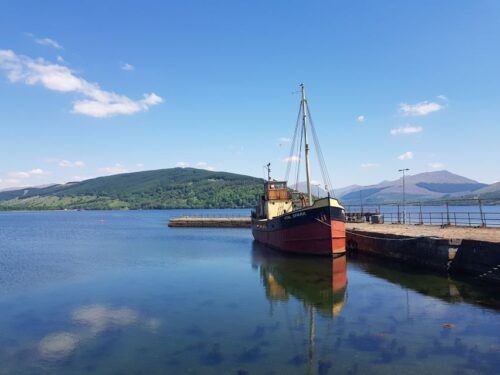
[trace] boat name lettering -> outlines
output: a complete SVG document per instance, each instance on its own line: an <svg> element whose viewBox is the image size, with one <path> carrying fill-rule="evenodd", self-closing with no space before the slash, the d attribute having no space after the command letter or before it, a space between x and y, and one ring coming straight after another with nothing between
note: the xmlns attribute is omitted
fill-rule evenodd
<svg viewBox="0 0 500 375"><path fill-rule="evenodd" d="M284 220L288 220L292 218L295 218L308 215L305 213L307 212L297 212L299 213L295 213L291 215L285 216Z"/></svg>

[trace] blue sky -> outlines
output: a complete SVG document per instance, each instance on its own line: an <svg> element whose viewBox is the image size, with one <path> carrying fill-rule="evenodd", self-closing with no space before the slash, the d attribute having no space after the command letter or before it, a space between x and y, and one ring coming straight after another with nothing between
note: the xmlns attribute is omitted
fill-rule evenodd
<svg viewBox="0 0 500 375"><path fill-rule="evenodd" d="M270 161L276 178L283 178L289 149L286 139L292 136L300 98L296 93L299 82L305 82L310 106L334 188L352 184L368 184L398 177L398 168L407 167L413 173L444 169L487 183L500 180L500 121L500 2L495 0L343 1L186 1L171 2L153 1L49 1L0 2L0 188L61 182L120 172L174 167L184 165L263 176L263 165ZM317 169L313 168L313 179L321 179Z"/></svg>

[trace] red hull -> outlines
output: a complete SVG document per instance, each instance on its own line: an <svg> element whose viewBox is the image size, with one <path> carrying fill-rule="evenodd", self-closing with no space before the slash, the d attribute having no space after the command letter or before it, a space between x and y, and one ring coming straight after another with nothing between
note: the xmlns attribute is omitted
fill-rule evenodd
<svg viewBox="0 0 500 375"><path fill-rule="evenodd" d="M267 246L286 252L315 255L340 255L346 253L345 223L341 221L333 220L327 223L317 220L311 222L298 224L291 227L272 230L267 229L254 223L252 230L255 240Z"/></svg>

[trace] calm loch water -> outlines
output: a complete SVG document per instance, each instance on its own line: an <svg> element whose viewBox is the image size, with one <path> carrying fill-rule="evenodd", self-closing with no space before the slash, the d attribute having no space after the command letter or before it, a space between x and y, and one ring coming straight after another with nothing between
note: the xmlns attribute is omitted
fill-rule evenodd
<svg viewBox="0 0 500 375"><path fill-rule="evenodd" d="M500 295L498 290L481 288L421 271L410 271L399 266L362 258L335 259L291 257L268 251L254 244L248 229L170 229L166 227L167 218L180 214L174 211L136 211L132 212L62 212L0 213L0 374L87 373L120 374L400 374L408 373L471 374L497 373L500 366Z"/></svg>

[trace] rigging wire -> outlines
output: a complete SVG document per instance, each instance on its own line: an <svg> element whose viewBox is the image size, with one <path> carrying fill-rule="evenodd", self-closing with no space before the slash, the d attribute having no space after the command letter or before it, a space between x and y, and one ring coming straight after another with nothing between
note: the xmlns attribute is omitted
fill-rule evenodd
<svg viewBox="0 0 500 375"><path fill-rule="evenodd" d="M306 106L307 114L309 117L310 126L316 151L316 153L320 167L321 172L323 179L323 181L326 186L328 191L331 191L333 196L335 197L335 195L331 181L321 148L314 124L313 120L307 101L306 102Z"/></svg>
<svg viewBox="0 0 500 375"><path fill-rule="evenodd" d="M292 162L296 146L297 139L297 135L300 124L301 108L299 108L299 112L298 113L294 132L293 136L292 141L289 158L288 158L285 176L285 181L288 181L290 176L290 171L292 166Z"/></svg>

